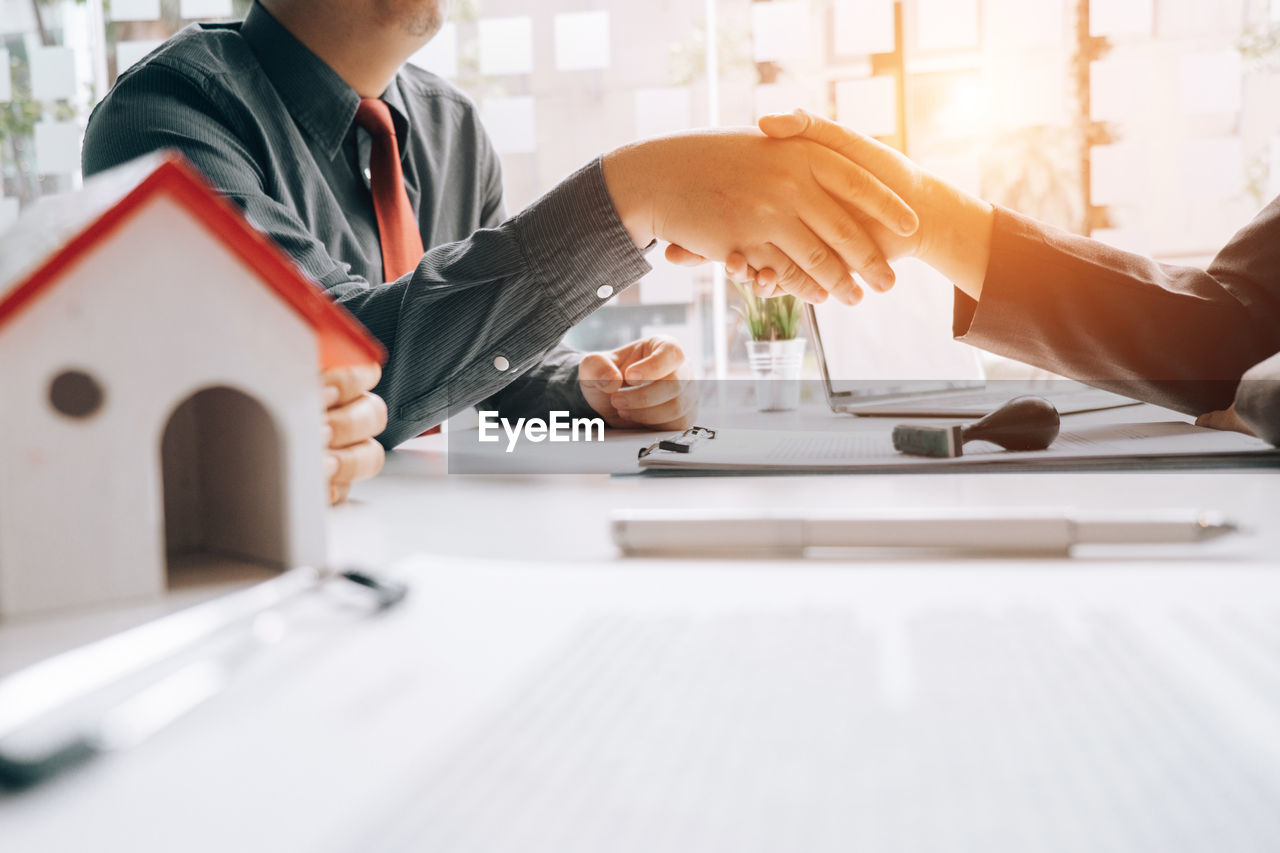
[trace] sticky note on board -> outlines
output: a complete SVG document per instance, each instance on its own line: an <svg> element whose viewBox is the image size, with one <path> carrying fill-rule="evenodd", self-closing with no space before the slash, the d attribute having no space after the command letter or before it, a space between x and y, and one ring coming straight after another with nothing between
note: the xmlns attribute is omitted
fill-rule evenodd
<svg viewBox="0 0 1280 853"><path fill-rule="evenodd" d="M232 0L181 0L180 7L181 18L188 20L196 20L214 18L229 18L233 16L233 5Z"/></svg>
<svg viewBox="0 0 1280 853"><path fill-rule="evenodd" d="M36 156L36 169L38 174L69 174L78 171L80 167L81 129L76 122L42 121L35 124L34 137Z"/></svg>
<svg viewBox="0 0 1280 853"><path fill-rule="evenodd" d="M978 48L980 37L978 0L917 0L916 29L916 48L922 51L934 51Z"/></svg>
<svg viewBox="0 0 1280 853"><path fill-rule="evenodd" d="M1187 54L1179 58L1180 110L1185 115L1193 115L1240 112L1242 104L1243 80L1243 67L1241 54L1237 50L1230 49L1201 53Z"/></svg>
<svg viewBox="0 0 1280 853"><path fill-rule="evenodd" d="M436 35L429 42L410 57L408 61L419 67L447 78L457 77L459 71L458 54L458 39L457 28L454 23L446 23Z"/></svg>
<svg viewBox="0 0 1280 853"><path fill-rule="evenodd" d="M12 90L10 56L8 50L0 49L0 102L6 102L12 100Z"/></svg>
<svg viewBox="0 0 1280 853"><path fill-rule="evenodd" d="M692 100L690 90L686 87L664 87L660 88L640 89L635 92L635 109L636 138L643 138L665 134L687 129L692 125Z"/></svg>
<svg viewBox="0 0 1280 853"><path fill-rule="evenodd" d="M158 20L161 16L160 0L111 0L108 13L110 19L114 21L143 21Z"/></svg>
<svg viewBox="0 0 1280 853"><path fill-rule="evenodd" d="M1089 8L1091 36L1119 37L1150 36L1153 30L1154 9L1153 0L1090 0Z"/></svg>
<svg viewBox="0 0 1280 853"><path fill-rule="evenodd" d="M1150 183L1149 156L1144 146L1132 142L1092 147L1090 155L1091 199L1096 205L1137 205L1150 196L1148 190Z"/></svg>
<svg viewBox="0 0 1280 853"><path fill-rule="evenodd" d="M1069 37L1067 26L1069 18L1067 0L984 0L982 7L983 49L1011 49L1019 51L1043 47L1050 48L1063 47Z"/></svg>
<svg viewBox="0 0 1280 853"><path fill-rule="evenodd" d="M76 93L76 76L75 53L71 48L56 46L36 47L29 52L31 87L33 99L40 101L51 101L73 98Z"/></svg>
<svg viewBox="0 0 1280 853"><path fill-rule="evenodd" d="M535 102L532 96L512 96L508 97L493 97L484 99L481 110L485 126L491 136L496 151L501 154L532 153L536 147Z"/></svg>
<svg viewBox="0 0 1280 853"><path fill-rule="evenodd" d="M18 199L10 197L2 197L0 200L0 233L3 233L17 221L19 214L20 207Z"/></svg>
<svg viewBox="0 0 1280 853"><path fill-rule="evenodd" d="M893 52L895 48L894 0L836 0L834 7L833 26L834 50L838 56L867 55Z"/></svg>
<svg viewBox="0 0 1280 853"><path fill-rule="evenodd" d="M823 112L819 98L812 86L796 83L757 84L754 93L754 114L756 118L770 113L789 112L801 106L812 111Z"/></svg>
<svg viewBox="0 0 1280 853"><path fill-rule="evenodd" d="M533 66L532 20L527 16L481 19L478 24L480 72L484 74L516 74L531 73Z"/></svg>
<svg viewBox="0 0 1280 853"><path fill-rule="evenodd" d="M117 75L122 73L140 60L161 44L162 40L139 40L135 41L126 41L118 42L116 46L117 70Z"/></svg>
<svg viewBox="0 0 1280 853"><path fill-rule="evenodd" d="M897 132L897 92L895 78L887 76L881 76L857 80L840 81L835 85L836 103L836 117L838 121L871 136L888 136Z"/></svg>
<svg viewBox="0 0 1280 853"><path fill-rule="evenodd" d="M758 62L774 61L779 62L803 58L811 54L813 50L809 3L804 0L774 0L774 2L751 4L752 18L753 58Z"/></svg>
<svg viewBox="0 0 1280 853"><path fill-rule="evenodd" d="M608 68L611 60L610 37L610 16L607 10L556 14L554 21L556 69L561 71L584 70Z"/></svg>

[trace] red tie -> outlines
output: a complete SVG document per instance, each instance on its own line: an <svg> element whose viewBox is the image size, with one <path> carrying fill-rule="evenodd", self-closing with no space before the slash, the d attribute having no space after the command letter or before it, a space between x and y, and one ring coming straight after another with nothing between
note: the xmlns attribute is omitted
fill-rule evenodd
<svg viewBox="0 0 1280 853"><path fill-rule="evenodd" d="M355 121L371 135L370 182L382 253L384 281L393 281L415 269L423 255L424 249L418 225L404 183L397 138L389 107L380 99L365 99L360 100ZM440 432L438 425L421 434L428 435Z"/></svg>
<svg viewBox="0 0 1280 853"><path fill-rule="evenodd" d="M382 252L384 281L393 281L415 269L424 252L418 224L404 184L397 139L389 108L383 100L366 98L360 101L356 115L356 122L371 135L370 181Z"/></svg>

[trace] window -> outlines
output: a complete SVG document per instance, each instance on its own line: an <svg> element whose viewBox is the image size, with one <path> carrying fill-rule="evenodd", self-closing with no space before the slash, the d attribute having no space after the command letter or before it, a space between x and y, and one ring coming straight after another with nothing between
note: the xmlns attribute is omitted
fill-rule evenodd
<svg viewBox="0 0 1280 853"><path fill-rule="evenodd" d="M1280 34L1268 4L1206 0L659 0L643 3L603 0L471 0L451 3L451 21L412 61L448 78L475 98L503 159L509 210L518 210L600 152L641 136L712 124L749 125L760 113L801 105L850 122L905 150L918 161L991 199L1070 229L1169 259L1203 261L1280 186L1280 106L1268 95L1280 48ZM79 138L89 109L119 73L191 20L243 16L246 0L0 0L0 166L3 170L0 229L38 196L77 186ZM572 331L571 342L585 348L609 347L646 333L665 332L681 339L703 377L745 370L741 325L728 306L735 297L712 267L689 271L667 266L656 251L654 273ZM1106 39L1105 48L1079 37L1082 31ZM708 33L717 33L711 68Z"/></svg>

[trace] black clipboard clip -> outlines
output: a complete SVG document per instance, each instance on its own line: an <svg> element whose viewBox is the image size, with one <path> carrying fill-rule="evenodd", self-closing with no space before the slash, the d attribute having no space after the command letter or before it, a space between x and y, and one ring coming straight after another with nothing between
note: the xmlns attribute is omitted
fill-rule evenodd
<svg viewBox="0 0 1280 853"><path fill-rule="evenodd" d="M689 453L693 446L705 439L714 439L717 431L699 426L694 426L684 431L679 437L661 440L638 451L638 459L642 459L659 449L678 453Z"/></svg>

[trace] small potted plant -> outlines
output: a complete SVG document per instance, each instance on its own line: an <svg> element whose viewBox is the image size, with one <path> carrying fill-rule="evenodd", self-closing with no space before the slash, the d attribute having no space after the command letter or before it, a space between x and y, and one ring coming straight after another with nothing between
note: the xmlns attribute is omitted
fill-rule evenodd
<svg viewBox="0 0 1280 853"><path fill-rule="evenodd" d="M761 411L786 411L796 409L799 403L800 377L806 341L798 336L803 307L794 296L787 294L768 298L757 296L747 284L735 283L744 303L737 308L747 325L751 338L747 343L749 362L756 380L757 405Z"/></svg>

